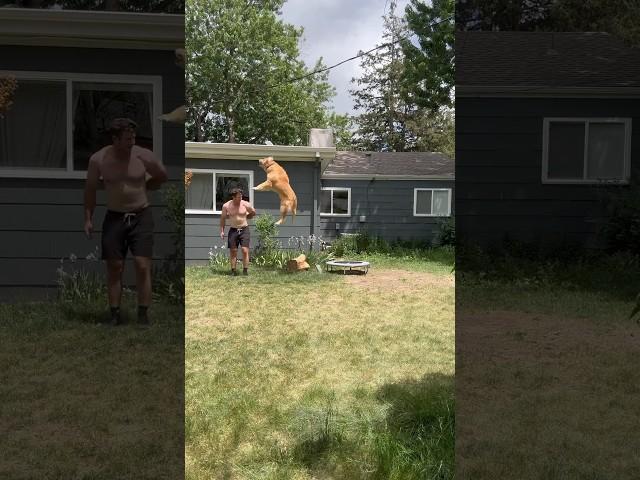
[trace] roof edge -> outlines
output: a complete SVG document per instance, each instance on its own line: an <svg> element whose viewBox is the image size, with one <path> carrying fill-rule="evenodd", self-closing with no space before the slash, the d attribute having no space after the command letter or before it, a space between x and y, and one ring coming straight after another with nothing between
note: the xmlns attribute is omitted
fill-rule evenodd
<svg viewBox="0 0 640 480"><path fill-rule="evenodd" d="M3 26L0 36L0 44L13 45L72 47L95 48L118 48L171 50L184 47L184 15L174 14L119 12L64 10L11 8L0 8L0 22Z"/></svg>
<svg viewBox="0 0 640 480"><path fill-rule="evenodd" d="M455 180L455 175L453 174L448 176L438 175L394 175L372 174L335 174L330 173L321 175L323 180L428 180L451 181Z"/></svg>
<svg viewBox="0 0 640 480"><path fill-rule="evenodd" d="M640 87L625 87L621 86L613 87L596 86L590 87L563 87L543 85L494 86L480 85L456 85L456 97L560 97L583 98L634 98L640 96Z"/></svg>

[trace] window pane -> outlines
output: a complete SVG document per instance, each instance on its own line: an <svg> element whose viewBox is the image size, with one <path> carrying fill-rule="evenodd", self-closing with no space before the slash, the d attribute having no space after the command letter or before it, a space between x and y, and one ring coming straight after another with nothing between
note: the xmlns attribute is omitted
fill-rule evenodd
<svg viewBox="0 0 640 480"><path fill-rule="evenodd" d="M593 179L624 179L624 154L625 132L625 125L618 123L590 123L589 128L588 151L588 178Z"/></svg>
<svg viewBox="0 0 640 480"><path fill-rule="evenodd" d="M449 191L433 191L433 214L447 216L449 213L448 209L449 199Z"/></svg>
<svg viewBox="0 0 640 480"><path fill-rule="evenodd" d="M348 191L340 190L333 190L333 214L348 214Z"/></svg>
<svg viewBox="0 0 640 480"><path fill-rule="evenodd" d="M212 174L193 173L191 184L186 190L186 209L213 210L213 185Z"/></svg>
<svg viewBox="0 0 640 480"><path fill-rule="evenodd" d="M321 208L320 212L324 214L330 214L331 212L331 191L329 190L323 190L321 191L321 195L320 208Z"/></svg>
<svg viewBox="0 0 640 480"><path fill-rule="evenodd" d="M64 82L37 81L17 79L17 87L13 95L12 105L0 120L0 167L29 168L66 168L66 86Z"/></svg>
<svg viewBox="0 0 640 480"><path fill-rule="evenodd" d="M153 110L152 85L108 84L84 83L73 83L73 120L74 170L86 170L90 156L103 147L113 142L107 131L110 122L115 118L129 118L137 123L136 144L148 149L153 150Z"/></svg>
<svg viewBox="0 0 640 480"><path fill-rule="evenodd" d="M241 188L243 191L243 199L249 201L249 175L239 175L217 174L216 177L216 210L220 212L222 205L231 199L231 190L235 188Z"/></svg>
<svg viewBox="0 0 640 480"><path fill-rule="evenodd" d="M416 203L417 201L416 210L416 214L431 214L432 192L431 190L418 190L417 193Z"/></svg>
<svg viewBox="0 0 640 480"><path fill-rule="evenodd" d="M584 143L585 127L583 122L578 123L564 122L551 122L549 128L549 153L548 178L557 179L582 179L584 167Z"/></svg>

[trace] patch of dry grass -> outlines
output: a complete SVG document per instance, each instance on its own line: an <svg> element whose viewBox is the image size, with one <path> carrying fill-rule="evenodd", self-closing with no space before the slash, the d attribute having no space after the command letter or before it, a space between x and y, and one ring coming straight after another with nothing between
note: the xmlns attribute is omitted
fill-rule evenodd
<svg viewBox="0 0 640 480"><path fill-rule="evenodd" d="M181 308L158 304L153 311L155 323L147 328L126 325L115 327L66 319L54 304L0 305L0 337L2 341L0 352L0 449L3 459L0 463L0 478L23 479L176 479L182 473L183 431L183 329Z"/></svg>
<svg viewBox="0 0 640 480"><path fill-rule="evenodd" d="M637 366L640 355L640 327L628 319L631 303L619 300L616 296L546 285L541 287L492 284L459 286L456 325L456 469L456 478L477 480L501 478L536 479L636 479L640 468L638 434L640 427L640 411L637 407L640 390L640 370Z"/></svg>
<svg viewBox="0 0 640 480"><path fill-rule="evenodd" d="M263 478L300 479L325 478L362 479L366 478L415 479L440 470L442 478L451 478L453 451L453 413L452 380L454 371L453 280L433 273L371 271L366 277L319 274L286 275L254 271L249 278L232 278L192 267L187 273L186 302L186 467L188 480L223 478L236 479ZM388 282L394 278L405 286L397 291ZM400 276L406 273L411 278L402 283Z"/></svg>

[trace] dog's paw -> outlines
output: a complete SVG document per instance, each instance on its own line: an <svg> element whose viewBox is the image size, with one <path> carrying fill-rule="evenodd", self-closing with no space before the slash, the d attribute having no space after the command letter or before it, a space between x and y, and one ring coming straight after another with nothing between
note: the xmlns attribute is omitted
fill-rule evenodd
<svg viewBox="0 0 640 480"><path fill-rule="evenodd" d="M283 222L283 220L279 220L275 222L275 225L281 225Z"/></svg>

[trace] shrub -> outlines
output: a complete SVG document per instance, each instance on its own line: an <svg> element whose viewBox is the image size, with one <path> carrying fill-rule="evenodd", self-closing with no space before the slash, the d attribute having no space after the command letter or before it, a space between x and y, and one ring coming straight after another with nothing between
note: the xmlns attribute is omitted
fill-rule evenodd
<svg viewBox="0 0 640 480"><path fill-rule="evenodd" d="M165 258L161 266L153 269L153 293L157 298L166 300L174 304L184 304L184 252L185 248L184 239L185 228L184 223L184 213L185 201L184 190L180 190L172 185L168 185L165 191L166 208L162 216L172 224L173 230L172 238L174 247L173 252Z"/></svg>
<svg viewBox="0 0 640 480"><path fill-rule="evenodd" d="M255 255L270 255L280 247L279 242L274 237L277 231L277 228L275 224L275 220L270 214L262 214L257 217L255 223L255 228L258 235L258 244L255 250Z"/></svg>
<svg viewBox="0 0 640 480"><path fill-rule="evenodd" d="M438 245L446 246L444 245L454 246L456 242L455 223L454 217L447 217L449 218L442 219L438 221L438 230L436 236L436 241Z"/></svg>

